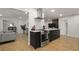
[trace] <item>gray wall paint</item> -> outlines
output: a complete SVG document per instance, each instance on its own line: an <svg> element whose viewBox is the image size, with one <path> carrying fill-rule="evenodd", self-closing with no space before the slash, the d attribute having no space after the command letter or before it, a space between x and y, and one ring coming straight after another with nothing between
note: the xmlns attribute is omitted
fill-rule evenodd
<svg viewBox="0 0 79 59"><path fill-rule="evenodd" d="M68 22L67 20L68 24L68 36L79 38L79 15L75 16L67 17L61 18L59 19L59 23L60 31L61 35L66 35L66 26L65 21L67 18Z"/></svg>
<svg viewBox="0 0 79 59"><path fill-rule="evenodd" d="M0 19L0 32L4 31L3 30L3 23L1 17Z"/></svg>
<svg viewBox="0 0 79 59"><path fill-rule="evenodd" d="M22 33L22 29L21 29L20 25L22 25L27 23L28 22L21 19L20 20L15 18L0 18L0 32L4 31L3 30L3 27L5 30L5 26L4 28L3 25L3 20L7 20L7 24L13 23L14 23L17 28L17 31L18 33ZM7 26L9 25L5 25Z"/></svg>

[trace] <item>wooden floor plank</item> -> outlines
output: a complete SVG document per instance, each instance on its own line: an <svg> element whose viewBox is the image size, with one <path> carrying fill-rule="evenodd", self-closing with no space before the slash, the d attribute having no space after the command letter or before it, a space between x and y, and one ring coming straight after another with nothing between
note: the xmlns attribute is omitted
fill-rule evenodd
<svg viewBox="0 0 79 59"><path fill-rule="evenodd" d="M25 35L21 34L23 35L18 35L16 39L16 41L12 42L10 42L3 44L0 45L0 51L75 51L79 51L79 39L77 38L73 38L69 37L65 38L65 36L61 36L61 37L49 43L47 43L49 44L43 47L39 48L38 48L35 50L33 47L29 46L28 45L27 39L27 35Z"/></svg>

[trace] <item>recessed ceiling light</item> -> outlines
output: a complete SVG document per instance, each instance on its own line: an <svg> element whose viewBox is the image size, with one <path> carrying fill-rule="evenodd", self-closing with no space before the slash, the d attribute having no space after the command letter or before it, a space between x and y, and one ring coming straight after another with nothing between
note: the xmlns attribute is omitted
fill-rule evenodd
<svg viewBox="0 0 79 59"><path fill-rule="evenodd" d="M0 14L1 17L3 15L1 14Z"/></svg>
<svg viewBox="0 0 79 59"><path fill-rule="evenodd" d="M28 12L25 12L26 15Z"/></svg>
<svg viewBox="0 0 79 59"><path fill-rule="evenodd" d="M14 24L10 24L11 28L13 25Z"/></svg>
<svg viewBox="0 0 79 59"><path fill-rule="evenodd" d="M52 11L51 9L51 12L55 12L54 8Z"/></svg>
<svg viewBox="0 0 79 59"><path fill-rule="evenodd" d="M62 16L64 15L60 14L58 15Z"/></svg>

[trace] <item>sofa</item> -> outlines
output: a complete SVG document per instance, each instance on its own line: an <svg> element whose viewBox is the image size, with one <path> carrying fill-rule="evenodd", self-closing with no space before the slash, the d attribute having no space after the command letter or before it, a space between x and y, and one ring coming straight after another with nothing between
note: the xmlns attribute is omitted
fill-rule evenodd
<svg viewBox="0 0 79 59"><path fill-rule="evenodd" d="M16 40L16 33L14 32L0 32L0 43L9 41Z"/></svg>

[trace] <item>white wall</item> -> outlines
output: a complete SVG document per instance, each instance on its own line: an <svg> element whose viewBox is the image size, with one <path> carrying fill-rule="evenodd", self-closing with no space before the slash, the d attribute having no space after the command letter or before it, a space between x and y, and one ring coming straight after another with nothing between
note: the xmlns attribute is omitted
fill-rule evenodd
<svg viewBox="0 0 79 59"><path fill-rule="evenodd" d="M36 9L32 8L30 8L29 11L29 32L31 29L35 24L35 17L37 17L37 13Z"/></svg>
<svg viewBox="0 0 79 59"><path fill-rule="evenodd" d="M3 20L8 20L10 23L14 23L17 28L17 32L20 33L22 33L22 30L20 26L21 25L26 23L20 19L20 20L16 18L0 18L0 32L4 31L3 30Z"/></svg>
<svg viewBox="0 0 79 59"><path fill-rule="evenodd" d="M77 16L66 17L62 18L59 19L59 26L61 35L66 35L66 26L65 21L67 18L68 22L67 20L68 24L68 36L79 38L79 15L75 15Z"/></svg>
<svg viewBox="0 0 79 59"><path fill-rule="evenodd" d="M44 19L40 20L41 19L36 19L35 22L36 29L42 29L45 24Z"/></svg>
<svg viewBox="0 0 79 59"><path fill-rule="evenodd" d="M36 19L35 19L37 16L37 10L33 8L31 8L28 10L29 14L29 25L28 38L28 46L30 43L30 32L33 26L35 25L35 28L38 29L42 29L42 28L44 24L44 20Z"/></svg>
<svg viewBox="0 0 79 59"><path fill-rule="evenodd" d="M42 26L46 24L44 23L44 19L41 20L40 19L35 19L37 17L37 10L33 8L31 8L29 9L29 32L35 24L36 29L42 29ZM44 15L44 14L43 15ZM44 16L43 17L44 17Z"/></svg>
<svg viewBox="0 0 79 59"><path fill-rule="evenodd" d="M3 30L3 23L1 17L0 19L0 32L4 31Z"/></svg>
<svg viewBox="0 0 79 59"><path fill-rule="evenodd" d="M31 29L35 24L35 17L37 17L37 11L33 8L29 8L28 13L29 11L29 16L28 23L29 21L29 25L28 29L29 27L28 32L28 45L30 45L30 33Z"/></svg>
<svg viewBox="0 0 79 59"><path fill-rule="evenodd" d="M59 24L60 34L62 35L66 35L66 23L65 22L66 18L60 18L59 20Z"/></svg>

